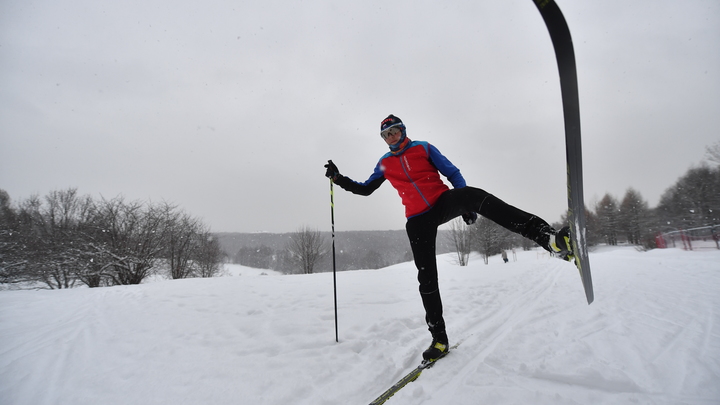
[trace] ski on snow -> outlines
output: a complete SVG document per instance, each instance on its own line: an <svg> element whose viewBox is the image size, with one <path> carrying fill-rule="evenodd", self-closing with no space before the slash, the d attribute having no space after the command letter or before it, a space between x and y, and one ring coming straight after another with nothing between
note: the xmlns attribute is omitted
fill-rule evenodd
<svg viewBox="0 0 720 405"><path fill-rule="evenodd" d="M567 171L568 216L574 260L580 274L588 304L593 303L594 295L588 253L586 237L585 210L583 188L582 157L579 102L576 63L571 35L564 16L554 0L534 0L535 4L543 17L552 41L558 65L561 88L565 131Z"/></svg>
<svg viewBox="0 0 720 405"><path fill-rule="evenodd" d="M453 350L459 346L459 343L451 347L439 357L432 361L422 361L422 363L402 378L372 402L368 405L379 405L385 403L387 400L404 387L411 382L415 381L421 374L425 370L431 368L438 361L449 354Z"/></svg>

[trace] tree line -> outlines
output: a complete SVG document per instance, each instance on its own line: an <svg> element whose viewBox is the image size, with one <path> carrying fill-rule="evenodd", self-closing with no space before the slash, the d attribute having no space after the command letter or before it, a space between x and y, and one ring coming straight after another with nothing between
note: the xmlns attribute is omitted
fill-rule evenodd
<svg viewBox="0 0 720 405"><path fill-rule="evenodd" d="M161 275L174 279L193 277L213 277L220 273L223 254L217 241L202 221L189 215L173 204L127 201L122 197L94 200L89 196L80 196L75 188L50 192L43 198L36 195L12 205L7 191L0 190L0 283L39 285L53 289L69 288L83 284L91 287L138 284L152 275Z"/></svg>
<svg viewBox="0 0 720 405"><path fill-rule="evenodd" d="M284 245L278 249L274 249L266 245L252 246L241 246L231 259L235 263L250 267L275 270L287 274L297 273L302 274L312 274L319 261L327 257L329 250L329 245L326 239L319 230L307 226L303 226L284 237Z"/></svg>
<svg viewBox="0 0 720 405"><path fill-rule="evenodd" d="M201 221L166 203L129 202L120 197L96 201L87 196L78 196L76 188L50 192L44 199L35 195L12 206L8 193L0 189L0 283L40 283L50 288L68 288L80 283L91 287L139 283L151 275L162 274L170 278L209 277L218 275L224 254L217 239ZM628 243L647 249L655 248L655 238L659 233L708 226L715 230L720 224L720 143L708 149L711 162L718 163L717 168L704 165L692 168L664 192L657 207L652 208L637 190L629 188L621 200L607 193L590 208L586 207L587 240L590 245ZM279 270L285 273L313 273L318 266L323 270L331 270L330 244L325 235L315 229L305 226L290 234L283 247L243 246L231 256L234 262L253 267ZM455 250L458 264L466 265L471 251L477 251L487 258L513 248L531 249L534 243L504 229L481 216L475 225L468 227L460 219L453 222L443 238ZM378 268L413 259L405 239L365 249L337 249L337 270ZM557 230L567 222L565 216L554 226Z"/></svg>
<svg viewBox="0 0 720 405"><path fill-rule="evenodd" d="M655 237L661 233L672 231L702 227L717 227L720 223L720 166L712 168L706 165L690 169L663 193L657 207L651 209L638 191L631 187L620 201L607 193L595 206L595 211L588 214L588 241L592 244L604 243L616 246L620 241L641 246L647 249L655 248Z"/></svg>
<svg viewBox="0 0 720 405"><path fill-rule="evenodd" d="M333 258L331 254L331 235L306 225L289 234L277 234L275 238L283 241L275 244L250 241L239 247L231 258L232 262L250 267L275 270L287 274L306 274L329 271L333 269ZM352 231L339 233L336 239L335 268L339 271L362 269L377 269L400 262L412 260L409 244L404 237L404 232L386 231Z"/></svg>
<svg viewBox="0 0 720 405"><path fill-rule="evenodd" d="M656 235L666 232L703 227L710 227L716 239L720 234L720 166L716 167L702 165L691 169L664 192L657 207L651 209L648 203L636 189L630 187L620 200L607 192L592 208L585 207L588 245L628 243L644 249L656 248ZM450 236L456 252L458 264L465 265L472 250L478 252L485 258L486 264L488 257L513 248L529 249L533 244L527 240L512 233L485 218L480 218L476 224L469 227L459 220L452 222ZM567 214L559 222L552 225L557 229L567 223Z"/></svg>
<svg viewBox="0 0 720 405"><path fill-rule="evenodd" d="M587 240L590 245L628 243L643 249L656 249L656 236L661 233L681 229L688 229L703 226L718 227L716 232L720 231L720 167L702 165L691 169L664 192L657 207L652 209L637 189L629 188L621 200L608 193L590 207L586 207ZM282 247L274 249L264 245L241 247L233 257L233 262L253 267L274 269L287 273L312 273L316 267L326 270L330 268L329 242L315 229L304 227L288 236L288 242ZM479 252L487 263L489 257L511 249L521 249L528 250L536 246L533 242L507 230L481 216L474 225L468 226L459 218L450 223L450 229L438 240L439 244L445 241L456 255L456 264L467 265L471 251ZM354 252L345 252L340 248L336 254L338 270L382 268L399 262L413 260L409 247L402 243L387 243L386 246L400 247L404 254L399 256L394 255L395 260L387 260L389 252L376 249L367 249ZM557 230L567 223L567 214L559 222L552 224Z"/></svg>

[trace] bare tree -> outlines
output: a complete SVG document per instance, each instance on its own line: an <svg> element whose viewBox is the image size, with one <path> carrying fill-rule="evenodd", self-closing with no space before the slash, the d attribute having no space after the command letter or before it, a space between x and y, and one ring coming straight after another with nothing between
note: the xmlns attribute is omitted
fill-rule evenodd
<svg viewBox="0 0 720 405"><path fill-rule="evenodd" d="M174 278L217 275L222 256L219 244L211 238L209 230L198 220L180 211L173 205L132 202L128 203L121 197L96 203L89 197L80 197L73 188L49 193L44 199L35 195L19 203L16 210L11 206L8 194L0 189L0 283L43 283L52 289L73 287L78 281L92 287L121 284L138 284L161 265L167 263L168 273Z"/></svg>
<svg viewBox="0 0 720 405"><path fill-rule="evenodd" d="M318 229L312 229L307 226L303 226L290 236L290 240L287 246L287 250L289 254L289 259L295 268L302 274L312 274L315 266L319 259L325 255L328 251L325 241Z"/></svg>
<svg viewBox="0 0 720 405"><path fill-rule="evenodd" d="M92 199L88 196L80 197L74 187L69 189L50 192L45 198L45 203L41 211L43 236L47 248L45 259L42 264L38 266L38 277L52 288L71 288L77 280L76 270L84 265L78 253L86 248L80 231L92 208Z"/></svg>
<svg viewBox="0 0 720 405"><path fill-rule="evenodd" d="M475 226L474 244L476 249L483 257L485 264L488 264L490 256L500 253L502 248L505 244L504 237L505 233L505 229L491 220L481 216L479 216Z"/></svg>
<svg viewBox="0 0 720 405"><path fill-rule="evenodd" d="M22 281L24 277L24 269L26 266L26 259L23 250L24 245L22 239L19 226L19 214L12 208L9 194L4 190L0 189L0 283L18 283Z"/></svg>
<svg viewBox="0 0 720 405"><path fill-rule="evenodd" d="M194 249L193 261L196 266L197 276L202 277L212 277L217 276L220 272L220 268L223 257L223 253L217 238L213 237L209 230L207 229L195 235L196 250Z"/></svg>
<svg viewBox="0 0 720 405"><path fill-rule="evenodd" d="M472 249L473 239L473 231L461 218L457 218L450 222L450 231L448 235L451 244L455 247L456 257L455 262L461 266L467 266L469 262L469 257Z"/></svg>
<svg viewBox="0 0 720 405"><path fill-rule="evenodd" d="M163 248L163 243L165 210L138 202L125 203L121 196L112 200L103 200L98 205L96 221L96 240L93 246L107 264L103 268L104 274L111 279L111 284L122 285L141 283L146 277L152 274L156 261L161 255Z"/></svg>
<svg viewBox="0 0 720 405"><path fill-rule="evenodd" d="M716 143L710 146L707 146L706 149L707 160L719 166L720 166L720 142L716 142Z"/></svg>
<svg viewBox="0 0 720 405"><path fill-rule="evenodd" d="M83 266L80 254L85 247L81 231L92 206L91 198L78 196L76 189L70 189L50 192L43 200L35 195L20 204L14 228L15 238L15 246L20 248L16 251L22 258L21 272L22 276L17 282L40 282L52 289L70 288L77 282L76 269Z"/></svg>
<svg viewBox="0 0 720 405"><path fill-rule="evenodd" d="M57 230L46 207L39 196L34 195L21 203L19 207L19 221L22 249L24 259L23 278L22 282L41 282L46 284L48 288L69 288L74 284L71 277L71 273L68 267L71 263L68 257L60 247L56 245L57 239Z"/></svg>
<svg viewBox="0 0 720 405"><path fill-rule="evenodd" d="M194 264L193 259L199 246L197 237L200 231L200 221L184 213L176 211L176 207L165 204L163 209L166 218L164 227L165 239L164 243L165 247L164 255L167 260L169 268L169 274L172 279L180 279L192 276L194 272Z"/></svg>

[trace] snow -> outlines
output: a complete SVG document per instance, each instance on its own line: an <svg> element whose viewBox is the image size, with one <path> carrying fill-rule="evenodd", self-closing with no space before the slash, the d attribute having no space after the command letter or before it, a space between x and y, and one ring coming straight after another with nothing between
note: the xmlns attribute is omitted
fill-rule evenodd
<svg viewBox="0 0 720 405"><path fill-rule="evenodd" d="M411 262L381 269L338 273L339 327L340 343L335 342L332 274L282 276L273 272L230 266L226 278L161 281L134 286L46 291L0 291L0 404L26 404L113 404L367 404L415 366L429 341ZM454 266L450 256L439 256L441 286L451 344L461 342L457 349L388 401L394 404L719 404L720 394L720 250L687 251L671 249L642 252L627 247L602 249L591 253L596 301L588 307L575 266L534 252L518 252L518 261L505 264L496 256L486 265L476 256L467 267Z"/></svg>

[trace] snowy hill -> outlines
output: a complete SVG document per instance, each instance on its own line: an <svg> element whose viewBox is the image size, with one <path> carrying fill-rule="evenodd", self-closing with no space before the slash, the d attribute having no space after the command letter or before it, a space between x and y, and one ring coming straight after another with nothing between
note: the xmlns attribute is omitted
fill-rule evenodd
<svg viewBox="0 0 720 405"><path fill-rule="evenodd" d="M341 272L338 277L340 343L335 343L332 273L285 276L248 268L229 268L230 277L165 281L133 286L51 291L0 291L0 403L9 405L232 404L367 404L416 364L429 341L412 264L406 263L379 270ZM577 271L573 265L532 252L518 252L518 261L505 264L496 256L487 266L477 257L465 268L452 265L449 256L439 256L441 286L451 343L461 342L461 346L390 400L387 404L720 404L720 250L689 252L673 249L640 253L631 248L601 250L591 254L596 301L587 306Z"/></svg>

